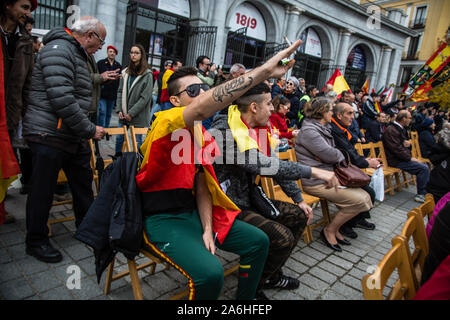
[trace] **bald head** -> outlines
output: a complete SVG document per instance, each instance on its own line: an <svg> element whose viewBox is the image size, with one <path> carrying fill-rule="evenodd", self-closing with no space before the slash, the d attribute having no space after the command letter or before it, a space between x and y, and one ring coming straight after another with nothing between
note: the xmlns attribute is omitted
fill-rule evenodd
<svg viewBox="0 0 450 320"><path fill-rule="evenodd" d="M409 125L411 122L412 117L410 112L406 110L402 110L401 112L400 110L396 118L396 122L397 122L404 127L409 126Z"/></svg>
<svg viewBox="0 0 450 320"><path fill-rule="evenodd" d="M76 40L83 46L87 53L91 55L102 48L106 37L106 30L104 26L97 18L90 16L84 16L75 21L71 28L71 30Z"/></svg>
<svg viewBox="0 0 450 320"><path fill-rule="evenodd" d="M340 121L344 126L345 127L349 127L351 124L354 118L354 111L353 107L349 104L345 102L339 102L334 106L333 110L334 118Z"/></svg>

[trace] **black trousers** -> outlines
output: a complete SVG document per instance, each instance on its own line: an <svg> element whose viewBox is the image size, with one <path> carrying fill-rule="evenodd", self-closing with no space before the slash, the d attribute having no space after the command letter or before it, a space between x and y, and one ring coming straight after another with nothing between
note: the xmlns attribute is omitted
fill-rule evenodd
<svg viewBox="0 0 450 320"><path fill-rule="evenodd" d="M370 215L370 211L365 211L367 212L362 212L357 215L351 219L346 222L343 226L349 227L352 228L356 225L356 223L363 219L366 219L371 217ZM370 195L372 203L374 203L375 199L375 192L371 187L367 186L363 187L360 188L362 189L368 193Z"/></svg>
<svg viewBox="0 0 450 320"><path fill-rule="evenodd" d="M254 211L250 210L244 210L239 214L238 218L245 222L257 227L266 233L270 242L269 251L260 281L260 287L264 284L267 279L278 279L282 273L281 268L285 263L299 240L306 226L307 218L304 212L296 205L281 201L271 200L281 213L276 219L269 219Z"/></svg>
<svg viewBox="0 0 450 320"><path fill-rule="evenodd" d="M27 201L26 208L26 225L27 229L26 242L27 246L37 246L48 243L48 231L47 222L52 204L59 171L63 169L68 181L72 193L73 203L73 208L75 215L75 223L78 228L94 199L92 187L93 175L90 165L91 150L87 142L79 147L77 154L72 154L50 146L31 142L28 144L32 152L33 172L30 184L31 188Z"/></svg>

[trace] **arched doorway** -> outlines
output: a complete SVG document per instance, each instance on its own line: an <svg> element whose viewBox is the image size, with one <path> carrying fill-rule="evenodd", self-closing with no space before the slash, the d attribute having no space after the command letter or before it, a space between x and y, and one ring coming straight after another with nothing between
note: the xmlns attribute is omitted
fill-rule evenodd
<svg viewBox="0 0 450 320"><path fill-rule="evenodd" d="M313 28L309 27L302 32L300 36L303 42L297 51L295 58L296 62L292 70L292 75L296 77L305 79L306 85L311 85L318 86L319 84L320 73L322 68L322 43L319 35Z"/></svg>
<svg viewBox="0 0 450 320"><path fill-rule="evenodd" d="M368 75L366 72L367 66L367 59L366 54L364 49L361 45L357 45L351 50L349 55L348 55L345 72L345 78L351 90L353 91L357 89L361 89Z"/></svg>
<svg viewBox="0 0 450 320"><path fill-rule="evenodd" d="M260 62L264 61L264 57L266 42L266 24L263 16L256 6L248 2L243 2L235 8L229 17L230 21L229 20L230 31L227 37L227 45L225 53L225 59L224 64L229 65L236 63L241 63L247 68L255 68Z"/></svg>

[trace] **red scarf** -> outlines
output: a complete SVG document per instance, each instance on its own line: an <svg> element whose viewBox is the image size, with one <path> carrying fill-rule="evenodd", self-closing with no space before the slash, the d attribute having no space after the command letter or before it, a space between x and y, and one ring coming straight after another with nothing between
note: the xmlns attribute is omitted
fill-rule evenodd
<svg viewBox="0 0 450 320"><path fill-rule="evenodd" d="M15 155L14 155L10 140L7 126L6 115L6 104L4 71L3 58L3 44L0 38L0 151L0 160L1 172L0 178L6 179L15 176L20 173L20 171Z"/></svg>

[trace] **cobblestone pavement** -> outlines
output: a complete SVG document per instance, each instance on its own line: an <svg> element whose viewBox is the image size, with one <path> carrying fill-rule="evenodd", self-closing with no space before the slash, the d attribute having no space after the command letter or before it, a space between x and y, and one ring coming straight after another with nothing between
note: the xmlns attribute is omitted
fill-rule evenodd
<svg viewBox="0 0 450 320"><path fill-rule="evenodd" d="M96 280L94 258L92 249L74 238L75 226L73 221L59 223L52 226L52 244L62 252L64 258L60 263L54 264L43 263L25 254L25 212L26 196L20 194L18 189L10 189L6 201L6 207L18 220L13 224L0 226L0 299L21 300L133 300L133 294L129 277L125 277L112 283L110 295L103 294L106 272L103 275L99 285ZM343 252L337 253L325 246L319 237L319 228L313 231L313 240L308 246L301 239L283 269L284 273L300 280L300 287L296 290L266 290L267 297L277 300L363 300L361 280L371 266L376 266L383 256L391 247L391 239L400 232L410 210L419 205L413 200L415 193L415 185L392 196L387 196L384 202L376 204L371 211L371 222L375 223L376 229L372 231L354 229L358 234L358 239L351 239L352 246L343 246ZM157 265L155 274L151 275L145 270L138 271L144 299L155 300L165 300L187 288L187 280L173 268L166 270L163 265ZM226 300L234 299L238 279L236 272L225 278L221 299ZM58 218L73 215L70 204L51 208L51 218ZM226 268L235 265L239 256L219 250L217 255ZM80 289L69 289L73 273L73 266L78 266L81 273ZM119 272L127 270L126 259L119 253L114 271ZM112 154L113 141L109 141L102 149L104 154ZM321 218L320 208L314 208L315 218ZM395 277L388 282L386 294L394 282ZM139 256L137 262L146 262L146 258ZM335 206L330 204L331 214L337 210Z"/></svg>

